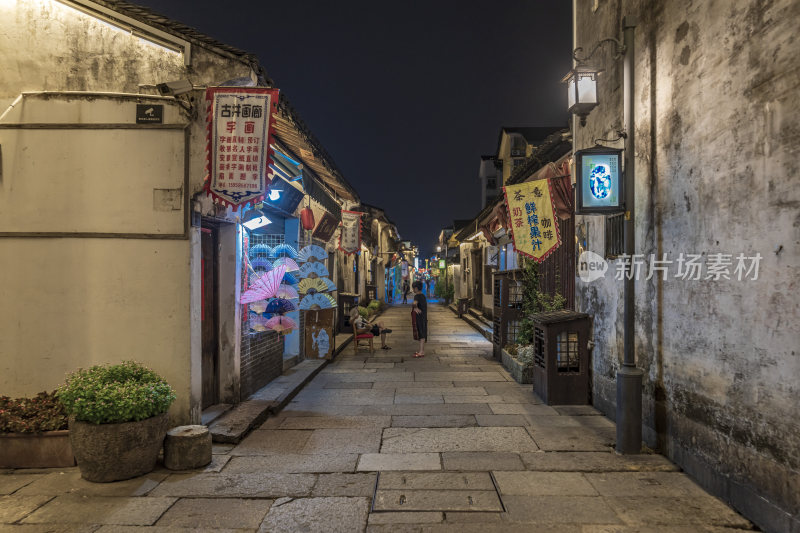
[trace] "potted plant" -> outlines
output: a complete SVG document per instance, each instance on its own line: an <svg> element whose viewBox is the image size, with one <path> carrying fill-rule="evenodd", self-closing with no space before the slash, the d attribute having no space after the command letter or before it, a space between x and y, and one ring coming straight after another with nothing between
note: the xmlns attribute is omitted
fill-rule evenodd
<svg viewBox="0 0 800 533"><path fill-rule="evenodd" d="M20 398L14 399L0 395L0 468L37 468L74 466L75 462L69 440L67 415L62 404L58 400L54 392L41 392L32 398Z"/></svg>
<svg viewBox="0 0 800 533"><path fill-rule="evenodd" d="M441 280L436 283L434 287L434 295L438 298L442 299L445 305L449 305L454 296L454 286L452 282L448 280Z"/></svg>
<svg viewBox="0 0 800 533"><path fill-rule="evenodd" d="M128 361L115 365L96 366L70 374L65 384L57 392L69 415L70 440L83 479L95 482L109 482L140 476L153 470L168 428L167 410L176 397L171 387L156 373L138 363Z"/></svg>

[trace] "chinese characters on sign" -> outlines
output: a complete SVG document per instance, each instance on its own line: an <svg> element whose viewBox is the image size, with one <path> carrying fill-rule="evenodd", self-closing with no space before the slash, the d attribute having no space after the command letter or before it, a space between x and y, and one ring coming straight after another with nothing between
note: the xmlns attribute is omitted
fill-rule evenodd
<svg viewBox="0 0 800 533"><path fill-rule="evenodd" d="M325 212L322 218L316 227L312 235L313 238L321 240L325 242L329 241L333 235L338 225L338 221L332 214Z"/></svg>
<svg viewBox="0 0 800 533"><path fill-rule="evenodd" d="M504 187L505 197L513 240L516 251L533 259L537 262L541 262L561 244L557 217L551 200L552 192L549 180L537 180L516 185Z"/></svg>
<svg viewBox="0 0 800 533"><path fill-rule="evenodd" d="M361 244L361 227L362 221L361 216L364 213L358 212L346 211L342 210L342 223L339 241L339 249L348 255L358 252Z"/></svg>
<svg viewBox="0 0 800 533"><path fill-rule="evenodd" d="M236 208L241 205L260 200L265 194L269 180L267 175L271 158L270 140L272 133L272 109L277 103L278 89L252 88L209 88L205 94L209 106L208 163L209 178L207 184L208 193L218 202Z"/></svg>

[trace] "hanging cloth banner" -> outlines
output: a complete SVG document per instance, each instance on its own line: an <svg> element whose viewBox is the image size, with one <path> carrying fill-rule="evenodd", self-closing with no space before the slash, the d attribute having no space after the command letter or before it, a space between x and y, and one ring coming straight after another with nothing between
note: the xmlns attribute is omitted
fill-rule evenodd
<svg viewBox="0 0 800 533"><path fill-rule="evenodd" d="M279 90L262 88L213 87L206 90L206 99L208 107L207 162L207 177L205 186L207 193L212 196L215 202L238 209L239 206L262 200L270 182L269 167L272 162L273 150L269 147L274 129L274 114L277 108Z"/></svg>
<svg viewBox="0 0 800 533"><path fill-rule="evenodd" d="M349 255L353 254L359 251L361 243L362 217L363 213L342 210L342 221L338 249Z"/></svg>
<svg viewBox="0 0 800 533"><path fill-rule="evenodd" d="M537 180L520 184L504 187L505 202L515 250L539 263L545 260L561 243L558 222L552 200L552 189L550 180Z"/></svg>

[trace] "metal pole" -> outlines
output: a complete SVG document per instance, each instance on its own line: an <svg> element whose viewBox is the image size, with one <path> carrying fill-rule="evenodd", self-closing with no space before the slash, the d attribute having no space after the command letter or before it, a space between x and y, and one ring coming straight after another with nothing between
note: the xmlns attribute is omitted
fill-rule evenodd
<svg viewBox="0 0 800 533"><path fill-rule="evenodd" d="M617 439L616 452L623 454L637 454L641 452L642 436L642 370L636 367L635 354L635 281L633 277L633 263L632 258L635 253L635 126L634 103L635 98L634 53L634 34L636 21L634 17L626 16L623 21L625 54L624 61L624 119L627 136L625 143L625 204L626 208L624 224L624 252L629 258L629 272L624 281L624 354L623 365L617 373L616 419L617 423L616 435Z"/></svg>

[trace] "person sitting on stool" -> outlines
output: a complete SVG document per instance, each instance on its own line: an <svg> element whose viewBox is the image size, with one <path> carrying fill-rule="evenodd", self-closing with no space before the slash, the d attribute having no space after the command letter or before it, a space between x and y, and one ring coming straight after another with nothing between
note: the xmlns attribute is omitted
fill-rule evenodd
<svg viewBox="0 0 800 533"><path fill-rule="evenodd" d="M370 333L375 337L381 336L381 349L388 350L392 349L386 344L386 334L391 333L392 330L384 327L382 322L371 324L364 319L360 314L357 307L353 307L350 312L350 323L356 327L356 335Z"/></svg>

